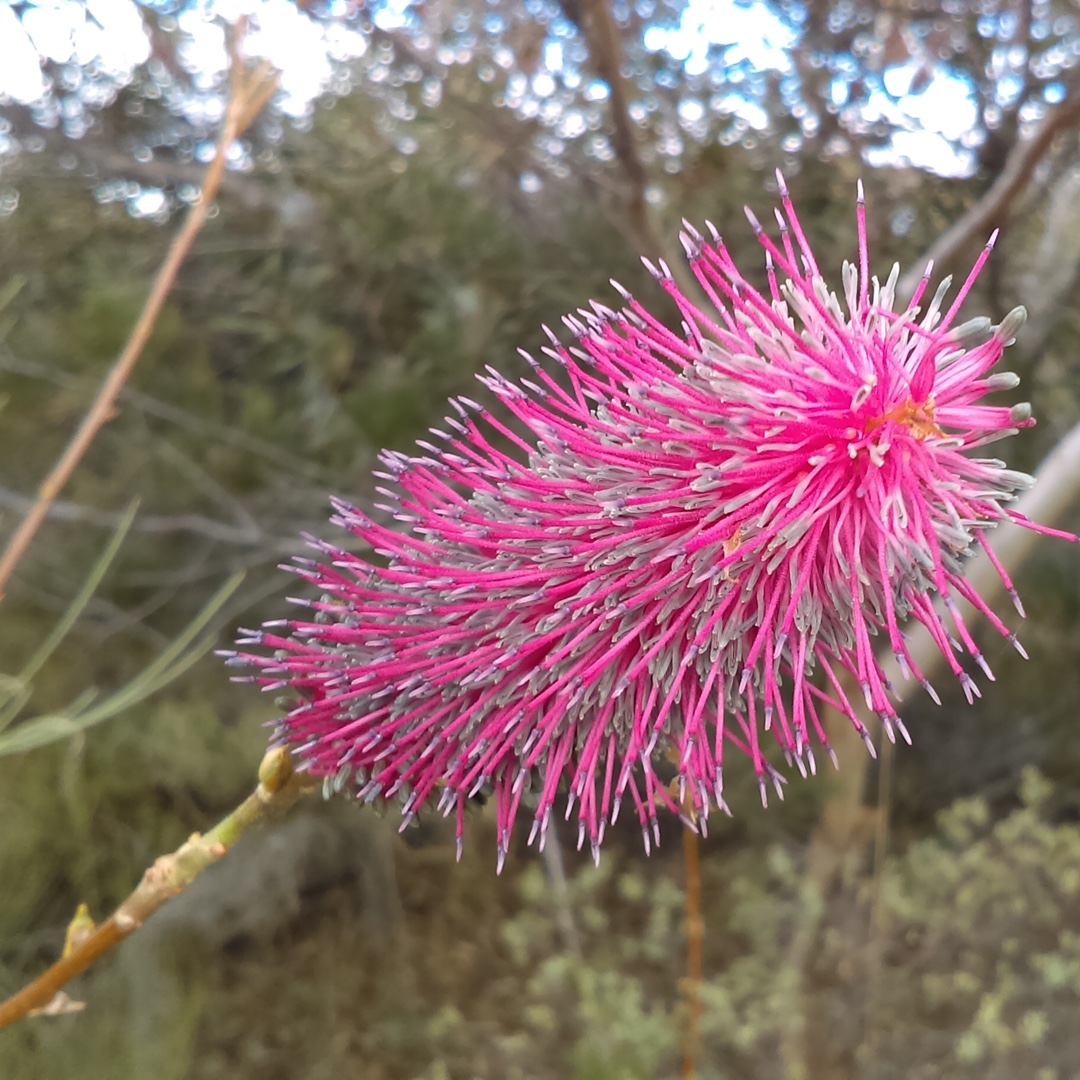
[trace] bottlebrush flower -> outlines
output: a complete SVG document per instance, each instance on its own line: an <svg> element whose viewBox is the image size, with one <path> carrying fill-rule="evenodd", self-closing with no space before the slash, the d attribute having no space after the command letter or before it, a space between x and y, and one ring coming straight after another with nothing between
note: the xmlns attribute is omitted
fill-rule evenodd
<svg viewBox="0 0 1080 1080"><path fill-rule="evenodd" d="M371 547L379 562L309 539L326 561L297 560L296 573L323 593L311 619L272 624L240 641L273 654L232 658L257 665L266 688L293 690L300 700L279 722L277 737L334 790L353 784L360 799L400 799L406 821L431 800L457 816L459 851L465 802L484 790L495 794L500 868L520 806L529 806L541 845L560 783L594 854L626 798L633 800L648 849L661 804L705 824L711 807L724 808L723 759L729 746L749 757L762 791L783 781L762 746L769 737L802 772L815 770L814 744L829 752L820 717L823 704L841 709L873 748L844 688L856 685L887 730L907 737L874 650L887 641L904 671L936 696L906 648L903 622L924 623L970 700L980 691L955 654L958 645L992 678L954 602L965 598L1019 649L1017 640L962 576L964 559L986 544L987 529L1009 520L1046 532L1007 506L1031 478L968 452L1032 424L1029 407L979 404L985 394L1017 385L1011 373L989 374L1025 318L1019 307L995 327L984 317L954 327L954 318L990 252L992 239L944 314L947 280L925 305L930 266L907 307L895 311L896 266L884 284L869 275L864 206L858 189L858 266L844 264L840 297L826 287L780 177L779 239L773 241L749 215L766 255L766 295L744 280L714 228L708 241L687 224L682 240L694 275L713 308L704 311L678 289L665 263L650 268L681 311L682 327L670 330L626 292L620 312L598 304L565 321L577 340L568 348L551 335L550 371L526 354L535 376L513 383L491 369L481 380L502 402L493 412L464 397L421 454L383 453L387 524L339 500L334 521ZM948 626L931 602L943 600Z"/></svg>

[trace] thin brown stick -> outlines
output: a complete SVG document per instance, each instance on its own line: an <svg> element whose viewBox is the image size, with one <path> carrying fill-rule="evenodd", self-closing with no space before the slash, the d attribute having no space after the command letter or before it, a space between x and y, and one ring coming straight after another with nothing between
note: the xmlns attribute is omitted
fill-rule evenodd
<svg viewBox="0 0 1080 1080"><path fill-rule="evenodd" d="M210 207L221 184L225 169L227 152L233 141L243 133L268 101L276 86L276 79L269 65L263 62L249 69L239 56L237 45L244 29L242 22L237 24L231 37L230 95L215 155L207 170L199 201L193 206L171 245L142 310L123 349L105 379L96 398L70 442L39 488L35 501L9 541L0 559L0 600L13 573L48 514L50 506L67 483L99 431L114 414L117 398L148 341L180 268L207 219Z"/></svg>
<svg viewBox="0 0 1080 1080"><path fill-rule="evenodd" d="M688 825L683 826L683 846L686 884L685 903L685 928L687 949L684 991L686 1015L681 1076L685 1080L693 1080L696 1074L696 1061L700 1040L699 1028L701 1009L700 991L703 974L703 947L704 925L701 909L701 885L699 840L698 833Z"/></svg>
<svg viewBox="0 0 1080 1080"><path fill-rule="evenodd" d="M268 751L260 766L258 785L249 797L205 835L195 834L173 853L159 857L145 872L140 883L109 918L87 935L84 940L19 992L0 1004L0 1030L36 1010L47 1011L65 985L136 930L171 897L181 892L204 870L225 856L244 832L257 822L280 815L315 786L311 778L295 771L289 754L283 748Z"/></svg>
<svg viewBox="0 0 1080 1080"><path fill-rule="evenodd" d="M894 744L882 737L879 742L878 798L875 825L868 936L868 954L866 984L866 998L863 1010L864 1029L863 1046L872 1053L877 1040L879 1002L885 942L885 913L882 890L890 836L890 816Z"/></svg>
<svg viewBox="0 0 1080 1080"><path fill-rule="evenodd" d="M876 814L873 856L871 905L871 934L876 933L883 924L882 895L882 882L889 845L893 754L894 745L886 739L881 739L879 749L878 801Z"/></svg>

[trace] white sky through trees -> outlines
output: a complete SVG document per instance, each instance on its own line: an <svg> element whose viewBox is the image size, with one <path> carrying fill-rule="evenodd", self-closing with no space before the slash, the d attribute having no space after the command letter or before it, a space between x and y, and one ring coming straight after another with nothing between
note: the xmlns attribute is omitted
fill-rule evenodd
<svg viewBox="0 0 1080 1080"><path fill-rule="evenodd" d="M151 45L140 8L131 0L47 0L19 6L0 0L0 99L30 106L44 99L51 88L43 67L48 61L72 71L90 65L122 86L151 55ZM209 91L226 66L223 23L246 11L253 19L245 47L250 55L268 57L283 73L277 108L289 117L303 117L331 83L334 63L361 56L369 45L363 34L342 24L312 19L289 0L214 0L184 9L174 18L181 43L177 54L197 85ZM974 156L964 140L976 127L978 111L971 85L940 61L927 70L925 58L909 57L881 69L881 89L872 90L863 108L865 122L884 121L895 129L887 145L867 152L871 165L910 164L948 176L970 174ZM800 32L765 3L730 0L689 0L675 23L649 23L642 42L649 53L664 52L690 76L703 74L710 62L710 48L724 47L724 64L743 64L753 71L787 74L792 68L791 52ZM549 96L566 61L559 42L548 42L529 88L538 98ZM769 117L752 95L731 87L720 106L760 132L769 126ZM412 0L389 0L376 8L372 20L383 30L395 30L408 24ZM843 105L843 86L837 81L835 105ZM683 105L688 112L710 106L691 101Z"/></svg>

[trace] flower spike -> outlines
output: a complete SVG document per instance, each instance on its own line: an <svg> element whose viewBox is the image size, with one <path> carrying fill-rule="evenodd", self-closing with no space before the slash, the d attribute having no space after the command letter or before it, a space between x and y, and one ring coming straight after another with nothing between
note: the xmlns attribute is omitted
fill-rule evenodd
<svg viewBox="0 0 1080 1080"><path fill-rule="evenodd" d="M533 817L529 841L542 843L559 793L595 858L624 801L635 808L646 850L659 841L660 807L705 825L710 809L723 810L725 752L749 758L763 801L785 783L766 753L770 742L804 774L816 772L815 744L834 761L820 713L827 704L847 715L873 754L875 745L845 694L854 685L890 736L909 740L874 649L877 641L938 701L908 652L901 628L907 620L924 623L970 701L981 692L963 660L993 677L959 614L956 597L972 602L1023 656L1023 647L963 578L964 563L999 522L1012 521L1049 534L1008 507L1030 478L968 452L1031 423L1029 406L982 405L984 394L1016 385L1013 375L989 375L1023 320L1019 308L994 329L986 320L951 325L991 250L992 238L943 316L946 283L924 308L929 266L908 309L894 311L896 268L883 286L870 275L863 190L858 185L858 260L844 267L840 297L823 282L781 175L778 242L746 211L766 255L766 295L740 274L717 230L684 224L682 238L692 272L714 307L704 311L680 292L666 263L643 262L679 306L679 329L669 329L617 284L622 310L595 304L563 320L576 340L569 349L547 328L549 366L524 353L533 378L518 385L492 369L480 378L498 400L491 410L463 397L420 455L383 454L389 515L380 521L335 501L336 521L383 561L313 541L324 562L298 561L297 572L321 593L296 620L241 633L259 682L294 696L274 735L335 792L348 783L362 800L399 799L407 821L429 802L456 819L460 847L466 802L483 793L494 798L500 868L519 813ZM1009 577L990 554L1008 593L1023 614Z"/></svg>

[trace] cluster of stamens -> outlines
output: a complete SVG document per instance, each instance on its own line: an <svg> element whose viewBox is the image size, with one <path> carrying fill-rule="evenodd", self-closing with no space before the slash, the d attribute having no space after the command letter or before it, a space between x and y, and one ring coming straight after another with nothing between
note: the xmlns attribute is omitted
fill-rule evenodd
<svg viewBox="0 0 1080 1080"><path fill-rule="evenodd" d="M764 801L769 784L782 794L783 776L766 752L769 741L804 774L816 770L815 746L829 755L822 718L825 707L845 713L873 752L873 740L848 697L854 687L889 735L908 737L878 658L882 645L937 698L904 642L906 619L926 625L970 701L979 689L961 662L964 653L993 678L954 601L967 600L1013 643L1014 635L962 577L965 561L999 521L1028 522L1007 505L1031 479L970 452L1030 422L1028 409L980 404L985 393L1015 384L1012 376L989 375L1023 319L1021 308L994 327L985 319L952 325L991 245L945 312L946 281L923 307L930 269L909 303L895 312L896 267L883 285L868 274L864 210L859 196L859 267L844 265L842 300L825 287L781 179L778 244L753 222L766 253L767 293L759 293L740 274L714 228L709 241L688 225L682 240L708 310L681 293L666 266L647 264L682 312L682 326L668 329L624 289L621 311L596 303L565 321L575 340L568 346L549 331L548 366L525 353L533 375L516 383L491 370L480 379L501 404L490 410L464 397L416 455L384 452L379 519L337 501L335 522L371 547L367 556L311 538L322 561L299 560L293 570L319 592L309 619L270 625L241 642L265 650L233 661L259 665L258 680L297 699L278 724L278 738L335 791L350 785L363 801L399 799L407 822L429 801L461 823L468 799L485 791L495 798L500 866L516 816L527 807L540 844L558 799L595 853L627 801L638 815L646 848L659 839L658 807L705 828L711 808L724 810L724 755L734 749L751 761Z"/></svg>

